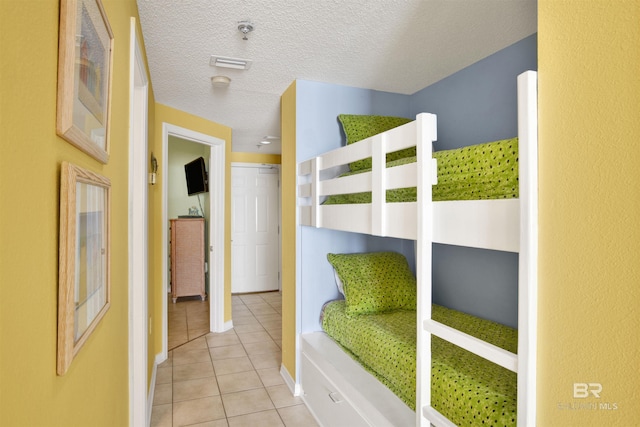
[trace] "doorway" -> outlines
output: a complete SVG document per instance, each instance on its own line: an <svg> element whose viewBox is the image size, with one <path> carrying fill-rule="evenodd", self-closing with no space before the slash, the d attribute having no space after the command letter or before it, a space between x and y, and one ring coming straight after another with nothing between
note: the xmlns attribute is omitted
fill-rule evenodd
<svg viewBox="0 0 640 427"><path fill-rule="evenodd" d="M168 209L170 241L170 261L169 265L170 289L168 308L168 351L209 333L210 328L209 315L209 305L204 296L210 294L210 286L208 262L205 256L209 246L207 230L211 223L210 204L210 197L204 177L209 170L210 146L169 135L168 157L166 161L165 169L168 176ZM199 167L189 175L191 187L187 185L187 169L195 164ZM173 247L181 248L174 252Z"/></svg>
<svg viewBox="0 0 640 427"><path fill-rule="evenodd" d="M280 240L279 235L280 213L279 181L280 175L279 165L240 163L232 163L232 238L232 294L275 291L280 289Z"/></svg>
<svg viewBox="0 0 640 427"><path fill-rule="evenodd" d="M198 212L207 216L205 259L208 276L208 331L221 333L224 329L224 213L225 140L166 123L163 123L163 159L166 159L166 173L161 174L163 186L162 209L162 250L163 270L162 291L164 295L170 290L169 255L169 219L176 214L169 211L170 201L169 165L170 161L169 151L170 141L174 138L189 143L208 153L207 163L208 169L209 193L206 202L202 196L199 201L194 197L189 204L189 208L196 207ZM163 298L163 343L162 350L164 360L168 355L168 317L169 302L168 298ZM186 181L182 172L182 182ZM185 214L189 213L188 209Z"/></svg>

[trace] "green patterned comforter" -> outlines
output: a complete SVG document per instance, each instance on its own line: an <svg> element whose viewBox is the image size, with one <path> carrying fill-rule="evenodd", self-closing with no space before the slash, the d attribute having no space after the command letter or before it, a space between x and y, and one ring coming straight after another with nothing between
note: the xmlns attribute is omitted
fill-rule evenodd
<svg viewBox="0 0 640 427"><path fill-rule="evenodd" d="M506 426L514 426L516 422L516 410L517 380L516 374L482 358L434 336L432 340L432 406L458 425L477 425L482 424ZM322 328L356 360L405 402L410 407L415 410L416 390L416 311L396 311L378 314L348 316L345 312L345 301L328 302L323 310ZM433 319L515 353L517 349L517 330L440 306L433 305Z"/></svg>
<svg viewBox="0 0 640 427"><path fill-rule="evenodd" d="M518 143L517 138L509 139L455 149L434 152L433 157L438 160L438 184L433 186L433 201L497 199L504 198L518 198ZM371 192L329 196L323 204L340 204L371 203ZM397 202L415 202L417 198L416 187L387 190L386 199L388 203ZM386 163L388 168L414 162L416 157L408 157ZM345 173L343 176L370 171L369 169Z"/></svg>

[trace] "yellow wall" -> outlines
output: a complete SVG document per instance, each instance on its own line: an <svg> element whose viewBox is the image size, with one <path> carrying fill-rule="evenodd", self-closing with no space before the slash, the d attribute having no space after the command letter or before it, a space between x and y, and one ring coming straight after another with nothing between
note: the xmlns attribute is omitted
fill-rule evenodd
<svg viewBox="0 0 640 427"><path fill-rule="evenodd" d="M628 1L538 0L540 192L540 213L538 426L637 426L640 419L640 317L639 313L640 293L640 150L640 1ZM602 383L600 398L573 398L573 383ZM566 409L568 404L576 405L577 409Z"/></svg>
<svg viewBox="0 0 640 427"><path fill-rule="evenodd" d="M281 182L282 226L281 240L282 262L281 270L282 276L282 364L292 378L296 379L296 208L296 178L297 174L296 149L296 85L295 80L287 89L281 97L282 162L281 167L282 184Z"/></svg>
<svg viewBox="0 0 640 427"><path fill-rule="evenodd" d="M247 163L252 163L275 164L281 164L281 155L277 154L250 153L241 152L231 152L230 162Z"/></svg>
<svg viewBox="0 0 640 427"><path fill-rule="evenodd" d="M226 141L225 148L225 209L224 213L225 219L224 229L225 239L224 250L225 254L224 297L225 322L231 320L231 246L230 237L231 233L230 174L231 143L232 133L230 128L161 104L155 104L154 140L150 144L150 149L156 156L160 165L156 183L154 190L155 194L154 203L150 210L154 226L149 230L156 244L150 247L149 255L152 265L154 282L149 285L154 291L153 312L156 316L152 319L154 334L154 338L149 345L153 344L155 355L162 350L162 310L163 298L167 297L162 284L163 271L162 248L158 243L162 241L162 233L166 226L162 221L162 170L166 160L162 158L163 133L162 128L164 123L173 125L218 138Z"/></svg>
<svg viewBox="0 0 640 427"><path fill-rule="evenodd" d="M130 16L137 17L136 0L102 0L115 38L113 73L110 161L107 165L101 164L56 135L56 104L59 1L1 0L0 9L0 265L0 426L38 426L49 425L72 426L122 426L128 424L128 193L129 48ZM111 272L111 307L63 376L56 376L59 201L60 166L62 161L68 161L110 178L112 187Z"/></svg>

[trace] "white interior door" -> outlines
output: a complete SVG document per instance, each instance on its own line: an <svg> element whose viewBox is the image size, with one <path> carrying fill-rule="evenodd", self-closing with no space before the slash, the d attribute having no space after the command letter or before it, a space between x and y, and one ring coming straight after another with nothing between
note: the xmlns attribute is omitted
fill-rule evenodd
<svg viewBox="0 0 640 427"><path fill-rule="evenodd" d="M279 167L269 165L232 165L232 293L241 293L279 290L279 259L280 254L279 235Z"/></svg>

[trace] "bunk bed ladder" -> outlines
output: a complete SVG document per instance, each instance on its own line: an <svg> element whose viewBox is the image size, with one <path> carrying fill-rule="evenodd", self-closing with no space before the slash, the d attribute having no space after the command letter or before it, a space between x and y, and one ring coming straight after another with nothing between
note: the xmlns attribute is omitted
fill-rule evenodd
<svg viewBox="0 0 640 427"><path fill-rule="evenodd" d="M518 355L514 354L440 323L431 318L432 297L431 268L433 233L433 208L431 183L432 151L425 135L424 122L419 123L418 132L420 143L417 150L419 170L418 177L418 219L417 266L418 289L417 380L417 424L421 427L432 425L438 426L456 426L451 421L431 406L431 336L435 335L517 373L517 398L518 426L536 426L536 356L537 292L537 222L538 212L537 203L538 171L537 156L537 72L528 71L518 76L519 188L519 238L518 319Z"/></svg>

